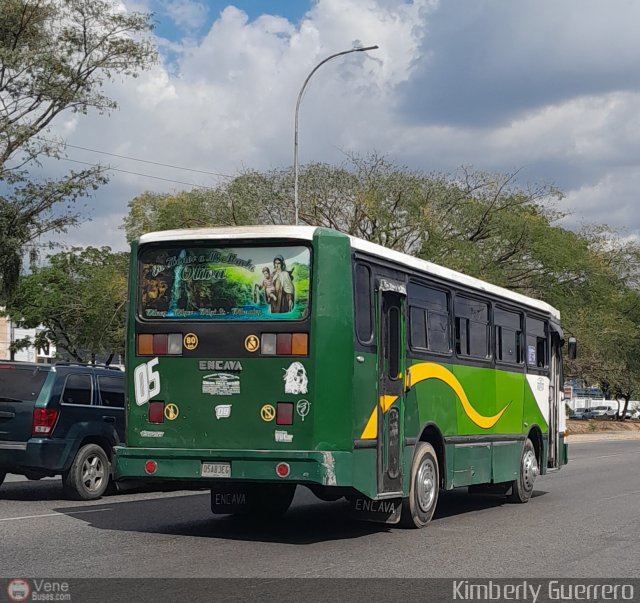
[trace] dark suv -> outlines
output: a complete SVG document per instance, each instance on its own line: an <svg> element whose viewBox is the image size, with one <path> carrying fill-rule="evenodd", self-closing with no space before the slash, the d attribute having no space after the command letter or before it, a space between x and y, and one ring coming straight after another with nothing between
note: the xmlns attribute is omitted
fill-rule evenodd
<svg viewBox="0 0 640 603"><path fill-rule="evenodd" d="M111 478L111 460L114 446L124 440L124 373L117 369L82 364L60 363L53 365L0 361L0 485L8 472L23 475L30 479L39 479L46 476L62 475L64 489L72 498L88 500L98 498L105 492Z"/></svg>

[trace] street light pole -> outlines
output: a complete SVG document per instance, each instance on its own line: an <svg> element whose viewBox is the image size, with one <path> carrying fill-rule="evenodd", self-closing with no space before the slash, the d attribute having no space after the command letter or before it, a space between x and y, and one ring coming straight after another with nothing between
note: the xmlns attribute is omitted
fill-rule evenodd
<svg viewBox="0 0 640 603"><path fill-rule="evenodd" d="M361 52L378 49L377 45L374 46L354 48L349 50L336 53L329 56L316 65L306 78L300 90L297 100L295 112L294 137L294 196L295 218L295 225L298 225L299 221L298 177L298 123L299 109L303 94L308 83L316 71L324 64L330 60L340 56L355 52Z"/></svg>

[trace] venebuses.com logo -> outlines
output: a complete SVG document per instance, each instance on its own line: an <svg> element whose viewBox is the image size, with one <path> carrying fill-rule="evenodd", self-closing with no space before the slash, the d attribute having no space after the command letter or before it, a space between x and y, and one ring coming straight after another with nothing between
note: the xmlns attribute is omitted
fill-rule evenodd
<svg viewBox="0 0 640 603"><path fill-rule="evenodd" d="M70 601L71 597L69 583L61 580L33 579L29 580L20 578L15 578L7 582L6 591L7 595L10 601L19 603L27 601Z"/></svg>
<svg viewBox="0 0 640 603"><path fill-rule="evenodd" d="M6 591L10 600L16 602L23 602L27 600L31 593L31 586L27 580L17 578L19 579L13 579L8 582Z"/></svg>

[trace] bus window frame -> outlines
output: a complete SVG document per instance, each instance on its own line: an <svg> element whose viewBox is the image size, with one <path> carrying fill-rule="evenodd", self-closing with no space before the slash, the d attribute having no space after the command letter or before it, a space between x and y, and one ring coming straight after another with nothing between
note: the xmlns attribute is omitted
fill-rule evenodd
<svg viewBox="0 0 640 603"><path fill-rule="evenodd" d="M471 364L480 363L483 365L493 365L495 358L493 350L494 345L493 342L494 337L493 334L493 306L496 302L496 298L487 298L464 291L453 290L453 304L452 308L453 316L453 320L451 324L452 332L452 346L457 360L461 361L461 364ZM487 305L487 321L486 325L487 337L487 345L486 347L488 354L484 357L458 353L456 343L456 330L455 321L457 317L456 311L457 299L460 298L479 302Z"/></svg>
<svg viewBox="0 0 640 603"><path fill-rule="evenodd" d="M375 301L374 272L371 265L356 258L352 258L353 274L354 313L354 328L356 340L360 345L368 347L375 345L375 335L376 331L375 324L376 319L375 306ZM369 278L369 324L370 328L369 339L365 341L360 338L360 334L358 330L358 318L359 312L358 295L356 276L357 266L361 266L367 269Z"/></svg>
<svg viewBox="0 0 640 603"><path fill-rule="evenodd" d="M493 304L492 313L493 347L493 351L496 365L501 365L506 367L523 369L526 365L526 333L525 329L526 309L523 307L515 307L506 305L499 302ZM519 362L512 362L503 360L498 357L497 345L498 347L497 328L502 325L496 324L495 317L495 309L507 312L519 314L520 318L520 345L523 359Z"/></svg>
<svg viewBox="0 0 640 603"><path fill-rule="evenodd" d="M288 324L302 323L310 320L313 312L313 302L315 295L313 284L314 265L315 257L312 243L306 240L286 239L286 241L269 239L259 239L261 245L256 245L256 241L248 241L244 240L232 241L221 239L182 239L177 241L173 240L147 243L138 247L136 258L136 295L135 320L143 323L162 324L167 325L184 323L189 324L214 324L218 325L239 323L244 324L258 324L262 323L271 324L283 323ZM210 248L223 247L232 247L236 248L245 247L250 248L267 247L278 245L282 248L287 247L304 247L308 249L310 254L309 267L310 273L309 282L309 301L306 314L300 318L293 318L233 320L228 320L213 318L206 319L181 317L177 318L170 318L146 317L142 315L142 292L141 283L142 265L141 258L142 252L150 248L165 249L172 245L181 245L195 247L207 247L207 242Z"/></svg>
<svg viewBox="0 0 640 603"><path fill-rule="evenodd" d="M548 376L550 375L551 345L550 322L549 318L534 312L525 311L525 325L524 338L525 350L525 364L527 373ZM544 366L530 365L528 361L527 348L528 327L527 322L529 318L543 323L543 327L545 331L546 347L546 356Z"/></svg>
<svg viewBox="0 0 640 603"><path fill-rule="evenodd" d="M453 290L438 283L418 279L415 275L408 274L407 287L406 340L408 344L406 347L414 356L434 356L442 358L452 358L455 352L453 338ZM415 303L415 298L411 297L409 292L412 284L420 286L440 292L445 294L447 302L448 332L449 352L442 352L414 346L411 331L411 310L414 308L425 311L425 335L428 347L429 341L428 333L429 327L428 322L429 312L427 307L419 302ZM434 312L435 314L444 315L438 312Z"/></svg>

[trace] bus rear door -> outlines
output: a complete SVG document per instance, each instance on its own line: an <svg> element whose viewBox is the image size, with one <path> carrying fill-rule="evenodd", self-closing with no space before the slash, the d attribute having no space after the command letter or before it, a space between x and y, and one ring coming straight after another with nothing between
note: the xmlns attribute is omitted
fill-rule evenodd
<svg viewBox="0 0 640 603"><path fill-rule="evenodd" d="M406 289L403 283L381 279L378 288L378 375L377 478L379 498L402 497L402 452L404 413L405 338L405 313Z"/></svg>

